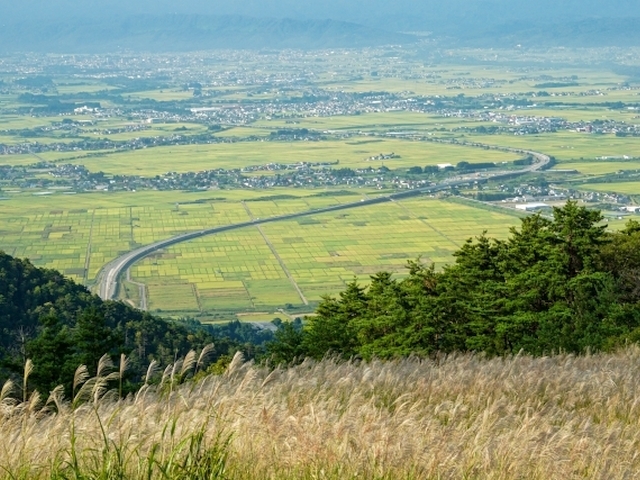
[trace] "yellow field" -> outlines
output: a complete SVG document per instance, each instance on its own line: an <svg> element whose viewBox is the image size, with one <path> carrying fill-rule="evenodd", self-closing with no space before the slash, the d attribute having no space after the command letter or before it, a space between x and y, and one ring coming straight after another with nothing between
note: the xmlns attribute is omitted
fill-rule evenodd
<svg viewBox="0 0 640 480"><path fill-rule="evenodd" d="M304 307L304 302L317 302L323 295L339 293L353 277L367 283L371 274L384 270L405 274L407 261L421 257L423 262L433 262L439 267L453 260L452 254L470 237L478 235L486 228L491 235L503 238L508 234L509 227L519 223L518 219L507 211L503 214L425 197L326 214L317 215L219 234L170 247L161 253L139 262L131 270L134 280L147 284L151 308L167 312L190 312L194 314L210 314L216 311L265 310L290 304ZM253 215L265 218L273 215L290 201L246 203Z"/></svg>

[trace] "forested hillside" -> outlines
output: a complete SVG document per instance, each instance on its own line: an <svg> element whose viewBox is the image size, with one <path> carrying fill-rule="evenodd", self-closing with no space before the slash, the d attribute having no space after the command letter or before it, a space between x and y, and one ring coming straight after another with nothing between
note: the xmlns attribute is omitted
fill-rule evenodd
<svg viewBox="0 0 640 480"><path fill-rule="evenodd" d="M154 360L165 366L192 349L198 349L214 341L213 337L203 329L155 317L119 302L104 302L85 288L64 277L58 271L36 268L27 260L16 259L0 251L0 377L21 375L27 358L33 360L34 368L30 381L33 388L45 393L61 384L70 390L76 368L85 364L93 375L100 359L106 353L114 359L124 352L129 358L129 370L125 382L129 389L135 388L141 381L150 362ZM229 340L216 338L211 360L236 351L237 344Z"/></svg>
<svg viewBox="0 0 640 480"><path fill-rule="evenodd" d="M441 352L474 351L496 356L521 352L537 355L561 352L580 353L599 350L612 350L623 344L640 341L640 223L631 220L622 232L608 234L600 213L569 202L562 208L554 208L553 220L536 215L523 219L520 228L513 228L507 241L494 240L484 235L469 240L455 254L455 263L439 271L419 261L409 262L409 277L397 281L387 271L375 275L367 289L353 282L336 298L325 298L304 330L285 325L277 333L270 352L279 360L288 362L306 356L320 358L331 352L347 359L354 356L388 358L415 354L427 356Z"/></svg>

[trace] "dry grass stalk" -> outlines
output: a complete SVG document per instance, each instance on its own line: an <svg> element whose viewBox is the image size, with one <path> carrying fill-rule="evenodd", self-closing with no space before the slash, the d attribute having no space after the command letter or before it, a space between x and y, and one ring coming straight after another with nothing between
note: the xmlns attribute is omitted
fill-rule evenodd
<svg viewBox="0 0 640 480"><path fill-rule="evenodd" d="M614 354L577 357L566 355L537 358L524 356L487 360L471 355L452 356L433 362L410 359L395 362L341 363L329 359L318 363L308 361L291 369L270 371L234 358L226 375L209 377L198 383L188 382L170 389L147 387L144 399L111 400L101 396L72 410L62 404L58 391L51 394L56 414L38 413L35 409L6 406L0 420L0 478L52 478L81 473L86 478L214 478L245 479L317 478L424 479L574 479L583 478L614 479L635 478L640 470L640 348L632 347ZM91 379L81 387L93 392L97 379ZM172 365L164 376L180 371Z"/></svg>

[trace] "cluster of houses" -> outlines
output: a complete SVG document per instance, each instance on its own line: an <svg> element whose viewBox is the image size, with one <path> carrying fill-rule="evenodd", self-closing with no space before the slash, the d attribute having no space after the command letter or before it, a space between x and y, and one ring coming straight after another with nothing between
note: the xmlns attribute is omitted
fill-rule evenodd
<svg viewBox="0 0 640 480"><path fill-rule="evenodd" d="M442 113L444 116L471 119L478 122L495 124L488 127L484 125L478 127L470 126L457 127L453 131L473 131L481 133L494 133L518 135L527 135L556 132L562 130L593 134L614 134L620 136L640 136L640 125L627 123L623 121L608 119L598 119L591 121L569 121L559 116L555 117L545 117L529 115L508 109L504 110L499 109L486 111L474 110L463 110Z"/></svg>
<svg viewBox="0 0 640 480"><path fill-rule="evenodd" d="M375 168L371 167L358 169L340 168L332 168L337 162L299 162L292 164L281 164L273 163L236 169L214 169L196 172L168 172L164 174L148 177L132 175L119 175L107 176L101 172L93 173L81 165L41 162L28 166L0 166L0 185L29 189L63 187L77 191L193 190L204 190L229 188L252 189L279 187L305 188L335 186L344 186L378 188L413 189L434 185L431 179L398 174L384 167Z"/></svg>

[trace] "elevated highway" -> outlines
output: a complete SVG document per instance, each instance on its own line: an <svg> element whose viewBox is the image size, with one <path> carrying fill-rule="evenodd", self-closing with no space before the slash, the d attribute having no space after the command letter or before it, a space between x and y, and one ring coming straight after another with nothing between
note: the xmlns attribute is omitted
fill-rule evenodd
<svg viewBox="0 0 640 480"><path fill-rule="evenodd" d="M186 233L140 247L120 256L106 264L98 274L98 294L103 300L113 299L117 297L119 277L132 265L138 261L161 249L198 238L232 230L308 216L363 207L424 194L434 193L458 186L475 182L484 182L504 178L511 178L544 168L550 161L550 157L542 153L517 149L503 149L515 153L528 154L535 158L535 162L523 169L512 171L505 171L482 177L469 176L443 182L437 185L399 192L389 195L364 199L354 202L261 219L257 219L223 226L219 226Z"/></svg>

